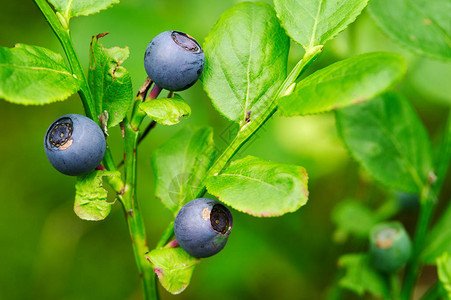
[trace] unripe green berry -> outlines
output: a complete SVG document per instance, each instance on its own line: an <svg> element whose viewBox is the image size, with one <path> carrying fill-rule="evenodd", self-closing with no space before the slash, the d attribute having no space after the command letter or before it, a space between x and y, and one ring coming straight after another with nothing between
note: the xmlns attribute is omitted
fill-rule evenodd
<svg viewBox="0 0 451 300"><path fill-rule="evenodd" d="M386 223L382 223L375 226L371 229L370 236L370 253L373 265L379 271L387 273L396 272L405 265L411 256L412 248L411 241L402 224L398 222L388 222Z"/></svg>

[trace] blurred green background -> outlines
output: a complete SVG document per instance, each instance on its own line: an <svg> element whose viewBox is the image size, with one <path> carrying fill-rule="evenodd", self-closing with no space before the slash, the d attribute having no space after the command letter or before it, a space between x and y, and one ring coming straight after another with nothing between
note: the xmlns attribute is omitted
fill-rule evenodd
<svg viewBox="0 0 451 300"><path fill-rule="evenodd" d="M120 205L116 203L110 216L102 222L89 222L78 219L72 210L75 178L64 176L53 169L46 159L43 147L43 138L48 125L59 116L68 113L84 113L78 94L65 101L41 107L24 107L0 101L0 134L2 138L0 149L0 299L141 299L141 289L124 217ZM213 257L203 260L196 268L190 286L180 296L172 296L160 288L162 299L323 299L337 292L330 288L338 277L337 258L344 253L367 250L366 241L354 240L345 244L334 243L334 226L330 218L333 207L343 199L354 198L376 208L392 194L374 181L350 158L337 136L333 114L301 118L283 119L276 114L237 156L252 154L266 159L303 165L309 173L310 201L297 212L278 218L255 218L234 210L234 230L224 251ZM222 12L241 1L165 0L122 0L120 4L93 16L71 19L72 35L76 50L86 70L91 36L105 32L111 33L100 41L107 47L129 46L131 55L124 65L132 75L135 93L146 77L143 65L143 57L146 46L155 35L166 30L185 31L201 42ZM394 43L379 30L365 10L355 23L328 44L323 55L310 67L313 71L341 59L364 52L381 50L401 53L408 62L408 73L397 89L407 96L420 115L433 139L437 137L451 103L450 65L415 55ZM185 124L209 125L214 127L217 147L223 149L230 138L231 125L214 110L201 85L197 85L181 94L192 107L192 117L173 127L157 126L139 148L139 166L138 195L145 217L150 246L154 246L172 216L153 195L154 181L150 163L151 152ZM62 54L62 49L50 28L32 1L2 1L0 12L0 46L12 48L16 42L46 47ZM118 127L110 131L109 143L118 162L122 156L122 145ZM399 215L411 233L415 224L416 210ZM288 64L292 67L303 54L301 47L293 43ZM442 199L449 199L451 191L448 178ZM418 284L418 289L424 288L431 281L427 277ZM344 291L343 299L350 299L352 295Z"/></svg>

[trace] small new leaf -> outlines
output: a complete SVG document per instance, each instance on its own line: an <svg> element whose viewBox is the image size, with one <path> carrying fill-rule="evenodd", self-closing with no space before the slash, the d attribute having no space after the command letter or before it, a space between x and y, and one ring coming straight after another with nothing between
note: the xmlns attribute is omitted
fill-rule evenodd
<svg viewBox="0 0 451 300"><path fill-rule="evenodd" d="M279 216L289 212L294 212L306 203L308 199L308 194L307 185L308 177L305 169L299 166L266 161L260 158L251 156L248 156L242 159L234 161L227 169L218 175L209 177L206 183L208 191L219 198L223 202L237 210L259 217L268 217Z"/></svg>
<svg viewBox="0 0 451 300"><path fill-rule="evenodd" d="M114 203L107 202L107 191L103 188L102 179L105 176L120 176L120 172L116 171L94 171L85 175L78 176L75 186L76 194L75 199L74 210L78 217L82 219L96 221L105 219L111 211L111 205Z"/></svg>
<svg viewBox="0 0 451 300"><path fill-rule="evenodd" d="M67 22L69 21L71 17L84 16L96 13L102 10L106 9L114 4L119 3L119 0L47 0L55 7L56 11L63 15Z"/></svg>
<svg viewBox="0 0 451 300"><path fill-rule="evenodd" d="M348 0L336 1L314 0L275 0L274 2L277 14L290 36L307 50L319 45L324 45L326 41L333 38L340 32L344 30L350 23L354 22L356 18L367 5L368 0Z"/></svg>
<svg viewBox="0 0 451 300"><path fill-rule="evenodd" d="M234 6L223 14L207 36L204 46L206 64L202 76L202 80L204 88L212 100L214 106L220 113L232 121L244 123L247 119L251 121L260 115L272 101L279 87L286 77L287 67L287 59L289 48L289 39L280 25L272 7L262 2L244 2Z"/></svg>
<svg viewBox="0 0 451 300"><path fill-rule="evenodd" d="M146 113L149 117L155 121L160 124L167 125L174 125L180 122L181 117L189 117L191 113L191 109L189 105L184 101L180 95L176 94L173 98L160 98L149 101L144 102L140 104L140 109Z"/></svg>
<svg viewBox="0 0 451 300"><path fill-rule="evenodd" d="M190 126L186 126L163 144L163 145L156 149L152 157L152 165L154 170L156 182L156 189L155 194L163 203L167 207L175 214L186 203L194 199L202 187L200 185L207 171L213 162L214 156L213 130L210 127L198 128Z"/></svg>
<svg viewBox="0 0 451 300"><path fill-rule="evenodd" d="M179 247L175 248L165 248L155 249L148 253L147 257L152 264L155 272L159 279L161 284L166 290L172 294L179 294L186 289L189 283L195 267L199 260L189 255L182 248Z"/></svg>
<svg viewBox="0 0 451 300"><path fill-rule="evenodd" d="M339 266L345 269L345 275L339 282L340 286L341 286L355 292L360 296L364 296L365 291L385 299L390 299L389 289L389 285L385 277L380 273L379 273L372 267L369 255L365 254L349 254L341 257L338 262Z"/></svg>
<svg viewBox="0 0 451 300"><path fill-rule="evenodd" d="M338 62L316 72L298 83L293 92L289 95L279 99L279 109L284 116L293 116L314 114L326 112L366 101L385 91L400 81L406 70L406 64L402 57L393 53L375 52L358 55Z"/></svg>
<svg viewBox="0 0 451 300"><path fill-rule="evenodd" d="M449 12L451 11L451 2L448 0L436 0L432 1L416 0L371 0L369 6L370 14L382 30L393 39L417 53L434 58L451 60L451 25Z"/></svg>
<svg viewBox="0 0 451 300"><path fill-rule="evenodd" d="M10 102L25 105L41 105L63 100L79 90L80 86L80 81L69 70L65 65L63 59L60 55L45 48L22 44L18 44L13 48L0 47L0 97Z"/></svg>
<svg viewBox="0 0 451 300"><path fill-rule="evenodd" d="M336 116L338 130L348 149L355 158L371 175L384 184L392 188L406 192L419 193L427 183L429 174L433 170L431 145L426 131L415 112L406 99L395 93L386 93L380 97L365 103L337 111Z"/></svg>
<svg viewBox="0 0 451 300"><path fill-rule="evenodd" d="M107 124L108 128L115 126L121 122L125 117L128 110L133 101L133 93L131 77L126 69L120 65L129 57L129 51L128 47L124 48L115 47L107 49L99 42L99 38L105 36L105 34L100 34L96 36L93 36L90 49L90 66L88 74L88 82L94 99L96 104L96 115L98 116L102 114L106 111L108 114Z"/></svg>

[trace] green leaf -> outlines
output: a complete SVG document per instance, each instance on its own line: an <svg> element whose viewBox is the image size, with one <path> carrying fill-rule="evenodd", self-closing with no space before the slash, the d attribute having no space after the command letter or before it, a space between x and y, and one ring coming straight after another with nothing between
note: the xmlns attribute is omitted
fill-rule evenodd
<svg viewBox="0 0 451 300"><path fill-rule="evenodd" d="M167 125L173 125L179 123L181 117L189 117L191 113L191 109L189 105L184 101L180 95L175 94L173 98L160 98L149 101L144 102L140 104L140 109L146 113L149 117L155 121L160 124Z"/></svg>
<svg viewBox="0 0 451 300"><path fill-rule="evenodd" d="M274 0L275 8L283 26L284 26L290 36L307 50L319 45L324 45L326 41L333 38L355 20L367 4L368 0L349 0L335 1L313 0Z"/></svg>
<svg viewBox="0 0 451 300"><path fill-rule="evenodd" d="M212 100L214 106L219 112L232 121L243 122L247 119L253 120L265 110L272 100L287 74L287 59L289 47L289 39L280 25L273 9L267 4L259 2L244 2L234 6L223 14L210 32L205 41L204 48L206 59L206 64L202 75L202 79L204 88Z"/></svg>
<svg viewBox="0 0 451 300"><path fill-rule="evenodd" d="M436 259L437 265L437 271L439 279L442 285L446 291L448 300L449 299L451 299L451 258L450 254L451 252L445 252L442 256Z"/></svg>
<svg viewBox="0 0 451 300"><path fill-rule="evenodd" d="M346 269L345 276L340 280L339 285L353 291L362 297L367 292L385 299L389 299L390 298L388 282L381 273L379 273L372 267L369 255L360 253L361 254L350 254L340 257L338 264L341 267Z"/></svg>
<svg viewBox="0 0 451 300"><path fill-rule="evenodd" d="M129 51L128 47L124 48L115 47L108 49L104 48L102 44L97 40L105 35L103 33L92 37L90 52L90 66L88 74L88 82L94 99L96 104L97 116L107 111L108 115L107 127L112 127L118 124L124 119L133 100L133 93L131 77L126 69L120 65L129 57Z"/></svg>
<svg viewBox="0 0 451 300"><path fill-rule="evenodd" d="M106 9L114 4L119 3L119 0L48 0L54 7L56 11L60 13L64 16L67 21L72 17L83 16L94 14L102 10Z"/></svg>
<svg viewBox="0 0 451 300"><path fill-rule="evenodd" d="M387 93L378 98L363 104L337 111L336 118L339 132L350 152L361 165L380 182L392 188L406 192L419 193L428 180L429 174L432 170L432 152L427 133L415 112L406 99L395 93Z"/></svg>
<svg viewBox="0 0 451 300"><path fill-rule="evenodd" d="M355 200L348 200L346 201L342 201L337 204L332 213L332 219L337 227L337 229L334 235L339 242L344 242L349 234L361 238L368 238L371 229L378 221L373 211L372 211L366 206Z"/></svg>
<svg viewBox="0 0 451 300"><path fill-rule="evenodd" d="M63 100L79 90L80 86L80 81L67 69L61 56L45 48L22 44L18 44L13 48L0 47L0 97L10 102L26 105L41 105Z"/></svg>
<svg viewBox="0 0 451 300"><path fill-rule="evenodd" d="M199 128L186 126L167 141L155 151L152 157L152 165L154 170L156 181L156 197L160 198L165 206L169 208L174 214L187 202L195 199L201 188L200 184L213 161L214 157L214 153L213 130L209 127Z"/></svg>
<svg viewBox="0 0 451 300"><path fill-rule="evenodd" d="M74 210L78 217L82 219L96 221L105 219L111 211L111 205L114 203L107 202L107 191L103 188L102 179L105 176L120 176L120 172L116 171L94 171L84 175L78 176L75 186L76 194L75 199Z"/></svg>
<svg viewBox="0 0 451 300"><path fill-rule="evenodd" d="M182 248L179 247L175 248L165 248L155 249L148 253L148 258L153 265L154 270L158 277L162 286L169 292L172 294L179 294L185 290L189 283L195 267L199 260L189 255Z"/></svg>
<svg viewBox="0 0 451 300"><path fill-rule="evenodd" d="M421 260L425 263L434 264L437 258L445 252L451 253L451 204L448 204L448 207L442 215L439 221L435 224L433 228L429 234L425 243L425 247L421 255Z"/></svg>
<svg viewBox="0 0 451 300"><path fill-rule="evenodd" d="M263 217L279 216L289 212L294 212L306 203L308 199L308 194L307 185L308 177L305 169L299 166L266 161L257 157L247 156L245 158L232 162L228 168L218 175L212 176L208 178L206 183L208 192L216 196L223 202L238 210L254 216Z"/></svg>
<svg viewBox="0 0 451 300"><path fill-rule="evenodd" d="M348 106L368 100L390 88L399 81L406 71L406 65L401 56L393 53L373 52L375 53L367 53L352 57L338 62L316 72L303 80L297 84L293 92L289 95L279 99L279 109L284 116L306 115L326 112Z"/></svg>
<svg viewBox="0 0 451 300"><path fill-rule="evenodd" d="M426 0L371 0L369 6L370 14L382 30L393 39L417 53L429 56L433 58L451 59L451 25L449 12L451 11L451 2L448 0L436 0L432 1Z"/></svg>

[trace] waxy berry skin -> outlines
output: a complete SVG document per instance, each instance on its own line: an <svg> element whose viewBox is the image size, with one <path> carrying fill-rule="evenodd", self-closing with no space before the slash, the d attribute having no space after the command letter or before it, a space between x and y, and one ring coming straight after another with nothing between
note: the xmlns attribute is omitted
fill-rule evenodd
<svg viewBox="0 0 451 300"><path fill-rule="evenodd" d="M69 114L61 117L54 121L47 130L44 141L44 147L46 155L53 167L62 173L68 175L80 175L88 173L97 167L102 160L106 149L106 142L104 134L98 125L92 120L84 116L76 114Z"/></svg>
<svg viewBox="0 0 451 300"><path fill-rule="evenodd" d="M164 89L172 91L179 91L187 89L195 83L201 75L205 64L205 55L199 43L192 37L182 32L176 31L165 31L154 37L147 47L144 58L144 64L146 72L149 77L155 84Z"/></svg>
<svg viewBox="0 0 451 300"><path fill-rule="evenodd" d="M215 200L207 198L199 198L189 202L180 209L175 219L174 226L174 234L179 245L189 254L195 257L200 258L208 257L217 253L223 249L232 230L233 220L231 213L223 204Z"/></svg>

